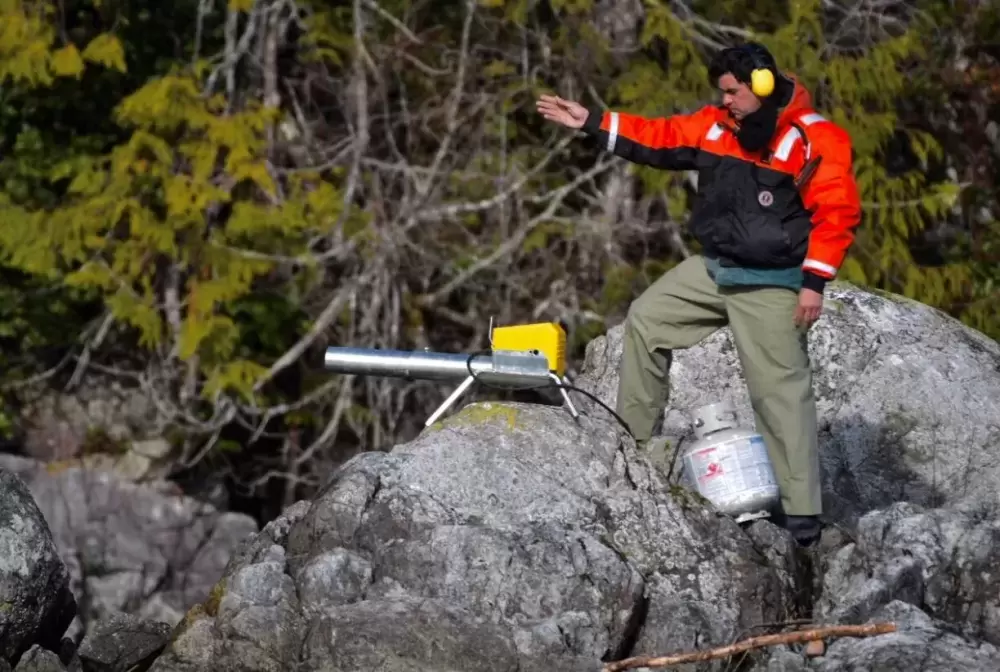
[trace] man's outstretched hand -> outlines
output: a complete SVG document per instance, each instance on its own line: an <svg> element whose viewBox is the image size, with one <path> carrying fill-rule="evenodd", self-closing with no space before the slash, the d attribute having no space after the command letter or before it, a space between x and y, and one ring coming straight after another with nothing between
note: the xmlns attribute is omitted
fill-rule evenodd
<svg viewBox="0 0 1000 672"><path fill-rule="evenodd" d="M823 295L811 289L804 288L800 290L798 302L794 316L795 325L808 329L821 317L823 302Z"/></svg>
<svg viewBox="0 0 1000 672"><path fill-rule="evenodd" d="M547 95L541 95L536 104L536 109L546 119L560 124L569 128L578 129L582 127L586 121L589 114L587 109L577 102L565 100L557 96Z"/></svg>

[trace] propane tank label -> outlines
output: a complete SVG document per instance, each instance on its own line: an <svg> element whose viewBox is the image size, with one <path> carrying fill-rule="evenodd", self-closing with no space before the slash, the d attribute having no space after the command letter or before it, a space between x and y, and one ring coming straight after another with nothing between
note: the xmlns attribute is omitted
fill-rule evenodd
<svg viewBox="0 0 1000 672"><path fill-rule="evenodd" d="M687 454L687 459L690 472L695 476L700 493L710 500L718 496L734 494L773 486L775 483L763 439L757 435L753 437L736 439Z"/></svg>

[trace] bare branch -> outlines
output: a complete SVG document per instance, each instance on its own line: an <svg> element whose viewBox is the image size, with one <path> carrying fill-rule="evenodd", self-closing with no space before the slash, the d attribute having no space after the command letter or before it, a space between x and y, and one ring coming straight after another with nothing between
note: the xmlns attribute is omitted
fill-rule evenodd
<svg viewBox="0 0 1000 672"><path fill-rule="evenodd" d="M491 254L475 263L437 290L422 298L421 302L425 305L436 303L467 281L471 277L496 263L521 245L526 237L540 224L549 219L562 204L567 195L583 182L608 169L612 162L603 156L594 166L566 185L546 195L531 199L539 202L549 200L548 204L544 211L524 224L506 241Z"/></svg>
<svg viewBox="0 0 1000 672"><path fill-rule="evenodd" d="M112 313L108 310L102 319L99 327L93 339L87 343L78 359L78 363L65 389L70 390L74 388L79 384L90 361L91 355L94 350L100 348L110 329L114 321Z"/></svg>
<svg viewBox="0 0 1000 672"><path fill-rule="evenodd" d="M411 31L399 20L383 8L374 0L364 0L364 5L371 9L387 20L414 44L424 44L424 42Z"/></svg>
<svg viewBox="0 0 1000 672"><path fill-rule="evenodd" d="M604 672L620 672L627 669L644 668L659 668L730 657L748 650L783 644L806 643L833 637L868 637L895 632L897 627L890 622L864 625L837 625L770 635L752 637L734 644L703 651L659 657L644 656L631 658L606 664L603 668Z"/></svg>
<svg viewBox="0 0 1000 672"><path fill-rule="evenodd" d="M451 147L457 122L457 114L462 102L462 97L464 89L469 55L469 43L471 28L477 5L476 0L465 0L465 16L462 29L458 65L454 86L451 92L446 115L446 129L445 134L430 167L430 173L435 176L445 156ZM422 199L427 197L434 182L429 178L417 182L417 192Z"/></svg>

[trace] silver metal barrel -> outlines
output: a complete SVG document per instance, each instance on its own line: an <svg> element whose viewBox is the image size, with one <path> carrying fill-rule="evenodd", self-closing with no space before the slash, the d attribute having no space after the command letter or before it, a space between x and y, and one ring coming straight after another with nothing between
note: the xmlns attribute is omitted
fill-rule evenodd
<svg viewBox="0 0 1000 672"><path fill-rule="evenodd" d="M531 385L543 383L550 378L543 360L530 358L527 366L517 366L500 371L494 370L494 359L489 355L476 355L469 363L469 356L464 354L416 351L387 350L347 347L328 347L325 352L324 369L334 373L441 381L460 382L469 376L469 366L478 379L495 384L520 385Z"/></svg>

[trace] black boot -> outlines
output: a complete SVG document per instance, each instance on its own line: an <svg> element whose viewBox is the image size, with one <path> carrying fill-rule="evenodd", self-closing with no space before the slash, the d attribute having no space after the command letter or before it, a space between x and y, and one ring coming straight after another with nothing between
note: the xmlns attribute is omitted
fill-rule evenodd
<svg viewBox="0 0 1000 672"><path fill-rule="evenodd" d="M819 540L822 532L823 526L818 516L804 516L786 515L784 518L784 526L800 546L805 547L810 546Z"/></svg>

